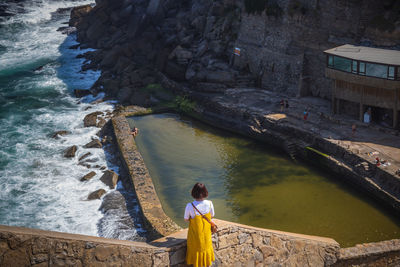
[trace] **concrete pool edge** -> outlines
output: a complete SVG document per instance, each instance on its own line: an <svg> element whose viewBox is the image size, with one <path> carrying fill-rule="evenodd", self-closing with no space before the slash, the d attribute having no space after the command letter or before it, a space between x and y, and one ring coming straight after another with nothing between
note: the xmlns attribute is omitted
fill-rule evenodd
<svg viewBox="0 0 400 267"><path fill-rule="evenodd" d="M164 212L155 191L154 186L147 170L145 172L149 178L135 182L135 175L131 175L131 170L136 169L139 173L143 174L143 166L145 167L143 160L136 148L133 138L129 133L130 129L127 121L125 115L134 116L135 112L133 108L129 113L120 114L112 119L112 123L119 149L124 160L124 164L127 168L130 162L134 164L140 160L139 168L133 168L133 165L128 169L131 176L133 187L138 196L139 202L147 223L147 229L156 233L153 237L157 237L166 233L160 240L165 240L160 242L171 240L170 236L178 235L185 237L180 229ZM270 233L282 233L292 238L296 238L300 237L306 240L312 240L317 242L314 238L320 239L323 244L330 243L333 247L329 247L334 250L335 260L329 260L323 264L328 265L335 266L336 262L342 267L351 262L371 263L379 260L380 262L385 261L385 263L392 261L400 262L400 258L397 256L400 252L400 247L395 244L400 244L400 240L395 240L364 244L349 248L340 248L339 244L334 240L330 238L316 237L293 233L289 233L265 229L223 221L222 222L230 227L245 229L256 229ZM146 188L151 188L153 192L150 194L152 200L149 205L146 201L150 191L142 190ZM146 114L145 109L138 107L137 114L141 115ZM157 198L157 211L155 214L153 209L155 205L154 198ZM175 227L169 228L171 225L176 225L176 231L171 229ZM234 239L240 243L239 237L235 235ZM134 157L134 159L126 160L125 157ZM157 218L157 214L161 214L162 219ZM159 223L163 220L169 223ZM135 185L140 185L140 189ZM122 153L121 147L124 148ZM214 237L214 243L216 242ZM157 240L152 242L158 242Z"/></svg>
<svg viewBox="0 0 400 267"><path fill-rule="evenodd" d="M122 160L124 166L128 172L131 181L144 217L145 227L147 229L149 238L154 239L171 234L181 229L176 223L165 214L163 210L152 181L143 159L136 146L132 136L130 128L125 116L116 116L112 118L112 125L117 144Z"/></svg>

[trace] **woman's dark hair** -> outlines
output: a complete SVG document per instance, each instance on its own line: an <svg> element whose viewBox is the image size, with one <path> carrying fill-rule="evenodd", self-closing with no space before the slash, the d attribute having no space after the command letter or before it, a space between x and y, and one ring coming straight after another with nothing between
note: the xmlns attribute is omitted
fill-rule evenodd
<svg viewBox="0 0 400 267"><path fill-rule="evenodd" d="M207 198L208 196L208 190L207 190L205 185L201 183L196 183L192 189L191 194L194 199Z"/></svg>

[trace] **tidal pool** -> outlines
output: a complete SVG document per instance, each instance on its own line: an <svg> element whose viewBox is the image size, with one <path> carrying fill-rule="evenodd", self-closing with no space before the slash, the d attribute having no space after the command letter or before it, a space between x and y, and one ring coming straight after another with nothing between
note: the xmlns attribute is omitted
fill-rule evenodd
<svg viewBox="0 0 400 267"><path fill-rule="evenodd" d="M381 241L400 237L400 220L372 199L336 179L334 175L317 169L301 162L293 162L284 154L264 144L207 126L199 122L174 114L161 114L128 118L130 125L139 127L139 134L136 138L137 146L143 157L149 171L166 214L183 227L188 227L183 219L184 207L192 200L190 193L192 186L198 181L206 184L209 194L209 199L213 201L217 218L265 228L333 238L345 248L360 243Z"/></svg>

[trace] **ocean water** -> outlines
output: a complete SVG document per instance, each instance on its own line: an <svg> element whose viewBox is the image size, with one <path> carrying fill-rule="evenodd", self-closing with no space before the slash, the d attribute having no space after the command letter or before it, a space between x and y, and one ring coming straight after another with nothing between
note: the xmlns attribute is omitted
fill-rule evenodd
<svg viewBox="0 0 400 267"><path fill-rule="evenodd" d="M69 12L55 13L57 9L92 3L95 1L79 0L75 1L35 0L16 5L14 2L9 8L19 12L14 16L0 19L0 203L0 224L124 239L135 239L137 232L126 208L115 205L131 201L131 209L137 209L134 196L119 183L117 189L109 190L99 179L103 172L98 168L89 169L78 165L78 158L89 151L93 154L89 158L98 164L118 172L118 167L111 164L109 158L102 149L86 149L82 147L96 137L99 128L82 126L84 116L95 111L113 111L112 103L89 104L94 100L101 97L88 96L82 99L75 98L72 93L74 89L89 89L101 73L94 71L81 72L80 68L84 60L75 56L89 50L71 50L70 46L77 44L74 35L67 36L55 31L69 20ZM99 209L103 200L86 201L88 193L104 187L115 206ZM63 157L63 151L73 145L79 146L76 158L68 159ZM58 130L66 130L72 133L56 139L50 138L50 134ZM79 178L91 171L96 171L96 176L88 182L80 182Z"/></svg>

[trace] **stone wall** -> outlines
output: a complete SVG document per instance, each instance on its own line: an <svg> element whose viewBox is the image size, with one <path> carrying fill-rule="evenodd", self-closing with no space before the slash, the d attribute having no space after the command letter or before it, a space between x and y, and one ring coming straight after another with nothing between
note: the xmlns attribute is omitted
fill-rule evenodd
<svg viewBox="0 0 400 267"><path fill-rule="evenodd" d="M134 189L138 198L139 203L143 213L146 228L150 239L154 239L171 234L181 229L181 228L166 215L163 210L155 189L151 178L141 155L137 149L132 135L130 134L131 130L125 116L116 116L112 119L112 123L119 150L121 154L122 161L128 171ZM139 112L143 112L143 108L136 111Z"/></svg>
<svg viewBox="0 0 400 267"><path fill-rule="evenodd" d="M116 240L87 236L39 230L5 226L0 226L0 266L116 266L185 266L186 242L187 230L181 230L175 233L149 243ZM236 224L220 220L215 220L219 227L219 231L213 237L213 243L217 266L321 266L330 265L336 262L336 255L340 247L333 239L301 235L263 229Z"/></svg>
<svg viewBox="0 0 400 267"><path fill-rule="evenodd" d="M284 92L293 96L297 95L304 96L309 95L329 98L331 94L332 84L324 75L326 60L323 50L348 43L357 45L361 44L383 46L392 46L399 45L400 28L396 28L390 34L388 29L381 31L372 26L375 19L381 16L389 16L390 10L385 10L385 5L378 1L346 1L340 0L336 1L324 0L280 0L277 1L283 12L280 16L269 15L265 12L258 14L247 14L242 11L239 31L235 46L241 48L241 55L239 60L241 65L249 65L250 71L255 75L262 75L261 87L279 93ZM375 35L378 31L381 34Z"/></svg>
<svg viewBox="0 0 400 267"><path fill-rule="evenodd" d="M335 267L354 266L363 266L367 267L371 266L384 266L389 267L400 266L400 240L392 240L374 243L363 244L348 248L340 249L339 254L338 261L334 265Z"/></svg>

